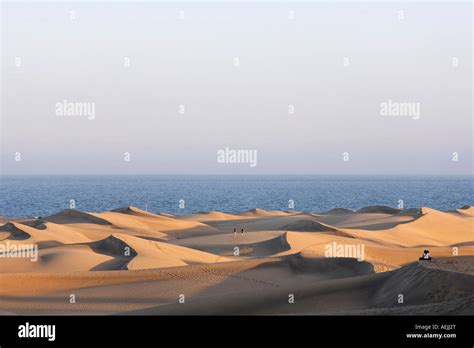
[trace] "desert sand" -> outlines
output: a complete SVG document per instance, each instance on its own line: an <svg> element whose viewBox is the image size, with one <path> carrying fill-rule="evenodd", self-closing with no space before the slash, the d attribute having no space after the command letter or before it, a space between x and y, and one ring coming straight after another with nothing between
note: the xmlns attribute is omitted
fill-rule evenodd
<svg viewBox="0 0 474 348"><path fill-rule="evenodd" d="M375 205L355 211L339 208L319 213L308 213L293 211L268 211L256 208L242 213L202 212L186 216L149 212L130 206L109 211L89 213L75 210L65 210L43 218L0 218L0 291L0 313L5 314L72 314L167 315L258 314L359 315L474 314L474 207L465 207L445 212L427 208L403 210ZM22 246L26 248L37 248L36 258L15 256L11 251ZM418 261L425 248L430 250L431 261Z"/></svg>

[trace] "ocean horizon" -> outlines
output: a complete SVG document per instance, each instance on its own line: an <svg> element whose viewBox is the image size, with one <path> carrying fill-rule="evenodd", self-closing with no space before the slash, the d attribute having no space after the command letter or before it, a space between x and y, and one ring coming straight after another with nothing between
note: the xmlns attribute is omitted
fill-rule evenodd
<svg viewBox="0 0 474 348"><path fill-rule="evenodd" d="M3 175L1 179L0 217L19 217L46 216L62 210L71 208L90 212L110 210L130 205L152 212L162 212L174 214L188 214L204 211L242 212L256 207L269 210L292 210L308 212L321 212L336 208L343 208L355 210L371 205L384 205L399 208L417 208L425 206L440 210L451 210L467 205L474 205L474 176L468 175L253 175Z"/></svg>

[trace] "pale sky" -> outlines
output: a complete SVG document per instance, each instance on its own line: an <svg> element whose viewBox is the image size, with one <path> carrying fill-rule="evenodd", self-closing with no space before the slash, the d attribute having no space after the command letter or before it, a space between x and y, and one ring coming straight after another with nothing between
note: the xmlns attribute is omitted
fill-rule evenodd
<svg viewBox="0 0 474 348"><path fill-rule="evenodd" d="M203 174L207 173L226 174L471 174L473 169L472 80L472 3L441 2L425 4L364 2L304 3L267 2L263 3L81 3L27 3L2 4L2 79L1 168L3 174ZM257 150L258 164L219 164L216 159L217 150L227 148ZM419 119L409 116L381 116L380 104L389 101L418 103L420 110ZM65 101L94 103L95 117L56 115L56 103ZM349 153L349 161L343 161L343 152ZM130 162L123 160L126 152L130 153ZM180 105L184 105L184 115L179 112ZM452 161L456 151L458 161Z"/></svg>

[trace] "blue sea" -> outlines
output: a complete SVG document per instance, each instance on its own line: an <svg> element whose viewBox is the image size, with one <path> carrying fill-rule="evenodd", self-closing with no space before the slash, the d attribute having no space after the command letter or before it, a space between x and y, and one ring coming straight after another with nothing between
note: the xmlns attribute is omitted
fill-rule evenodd
<svg viewBox="0 0 474 348"><path fill-rule="evenodd" d="M403 200L405 208L426 206L442 210L448 210L474 204L474 176L408 176L284 175L254 176L206 175L186 176L146 175L112 176L0 176L0 216L17 217L45 216L70 207L70 201L74 200L76 209L83 211L103 211L131 205L154 212L165 212L175 214L187 214L200 211L209 211L240 212L257 207L270 210L295 210L307 212L323 212L339 206L355 210L370 205L384 205L397 207L399 200Z"/></svg>

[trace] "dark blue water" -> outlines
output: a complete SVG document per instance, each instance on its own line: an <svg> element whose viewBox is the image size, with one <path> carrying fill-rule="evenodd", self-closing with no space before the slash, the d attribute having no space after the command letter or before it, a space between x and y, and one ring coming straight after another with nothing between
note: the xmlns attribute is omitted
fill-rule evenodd
<svg viewBox="0 0 474 348"><path fill-rule="evenodd" d="M70 199L75 201L75 208L84 211L103 211L123 206L132 205L155 212L165 212L177 214L186 214L199 211L211 211L240 212L256 207L279 210L289 210L289 200L294 200L294 210L309 212L321 212L337 207L356 209L371 205L385 205L397 207L399 200L404 200L404 208L427 206L437 209L446 210L474 204L473 192L474 176L295 176L1 176L0 216L18 217L35 216L44 216L70 207ZM184 200L184 208L180 208L180 200Z"/></svg>

